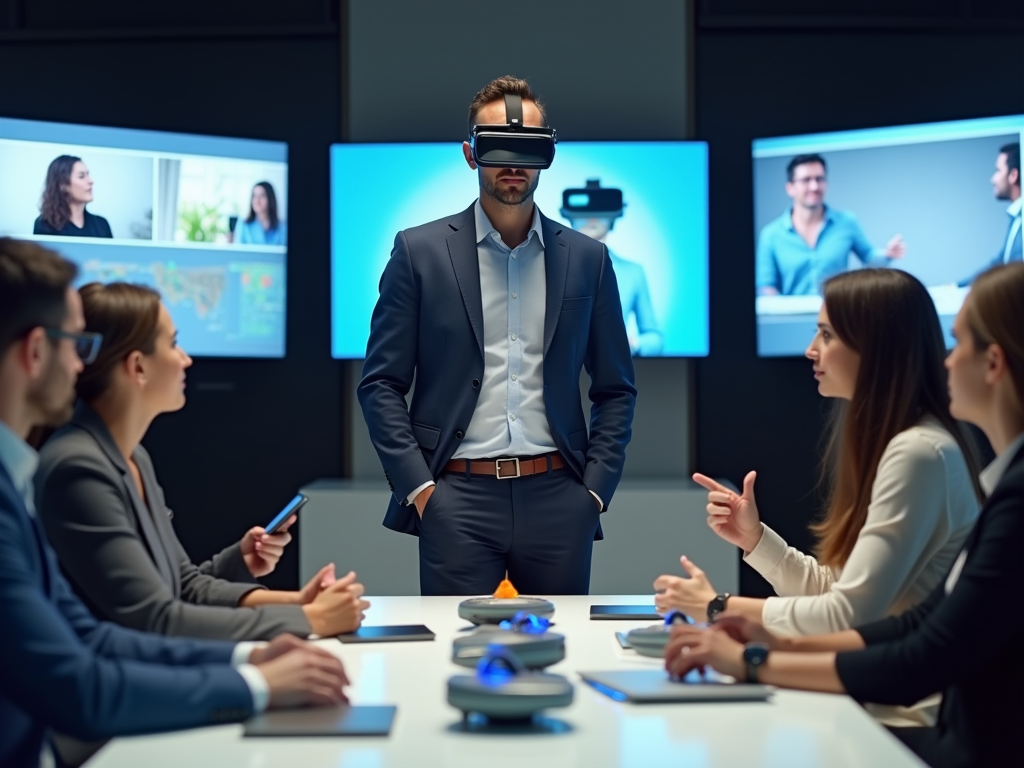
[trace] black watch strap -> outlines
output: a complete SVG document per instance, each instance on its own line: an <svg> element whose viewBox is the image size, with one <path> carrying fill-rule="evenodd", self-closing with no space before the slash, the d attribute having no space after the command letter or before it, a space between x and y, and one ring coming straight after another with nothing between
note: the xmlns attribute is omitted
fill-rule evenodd
<svg viewBox="0 0 1024 768"><path fill-rule="evenodd" d="M727 609L727 604L731 594L726 592L718 594L709 603L707 610L708 620L713 623L719 614L723 612Z"/></svg>

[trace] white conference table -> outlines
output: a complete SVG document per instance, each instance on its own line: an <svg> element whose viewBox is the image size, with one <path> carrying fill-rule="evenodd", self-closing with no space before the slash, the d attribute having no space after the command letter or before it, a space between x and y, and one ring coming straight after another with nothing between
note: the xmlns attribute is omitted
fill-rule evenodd
<svg viewBox="0 0 1024 768"><path fill-rule="evenodd" d="M242 725L218 726L174 734L121 738L110 743L88 763L91 768L222 768L226 766L250 768L480 768L574 768L734 768L885 768L919 767L924 764L847 696L778 690L768 703L629 704L613 701L580 681L576 671L656 667L659 662L619 648L613 633L653 622L589 621L590 604L651 604L652 595L551 597L556 607L553 630L566 636L566 659L548 670L567 676L577 686L571 707L547 711L542 726L525 733L463 731L461 714L446 702L446 681L450 675L469 672L450 662L451 642L468 623L458 618L456 597L384 597L373 600L365 624L425 624L437 634L435 642L342 645L335 640L317 641L341 655L353 684L349 694L354 704L396 704L398 711L390 737L316 738L242 738Z"/></svg>

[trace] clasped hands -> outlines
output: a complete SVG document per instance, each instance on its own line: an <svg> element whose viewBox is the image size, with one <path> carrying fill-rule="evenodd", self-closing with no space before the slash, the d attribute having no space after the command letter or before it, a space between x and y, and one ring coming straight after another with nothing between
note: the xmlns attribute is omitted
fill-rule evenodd
<svg viewBox="0 0 1024 768"><path fill-rule="evenodd" d="M770 632L760 623L727 611L716 618L715 623L705 627L681 624L675 626L665 650L665 668L674 678L681 678L693 670L703 672L705 667L710 667L720 673L732 676L738 680L746 680L746 665L743 659L744 644L751 642L763 643L773 650L780 649L781 639Z"/></svg>

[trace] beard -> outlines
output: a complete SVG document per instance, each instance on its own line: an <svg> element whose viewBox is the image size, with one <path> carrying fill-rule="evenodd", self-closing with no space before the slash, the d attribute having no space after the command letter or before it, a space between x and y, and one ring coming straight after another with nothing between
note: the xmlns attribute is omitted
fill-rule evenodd
<svg viewBox="0 0 1024 768"><path fill-rule="evenodd" d="M502 176L515 176L526 181L523 189L499 189L496 181L492 182L490 178L484 173L484 168L479 168L479 174L480 188L490 197L501 204L509 206L516 206L521 205L531 199L539 184L540 176L539 171L531 183L527 176L519 176L511 169L503 169Z"/></svg>
<svg viewBox="0 0 1024 768"><path fill-rule="evenodd" d="M37 426L57 427L69 421L73 413L75 400L74 378L60 365L58 357L55 353L50 358L47 368L39 383L29 391L27 397L29 407L36 412Z"/></svg>

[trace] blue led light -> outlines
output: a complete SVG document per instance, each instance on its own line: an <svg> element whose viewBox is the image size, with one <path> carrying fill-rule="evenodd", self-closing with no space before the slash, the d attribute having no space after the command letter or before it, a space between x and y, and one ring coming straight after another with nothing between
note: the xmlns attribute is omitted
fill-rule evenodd
<svg viewBox="0 0 1024 768"><path fill-rule="evenodd" d="M539 617L526 611L519 611L509 620L502 621L499 625L501 629L508 630L513 630L525 634L542 634L547 631L551 623L549 619L543 617Z"/></svg>
<svg viewBox="0 0 1024 768"><path fill-rule="evenodd" d="M613 700L621 702L627 701L627 696L623 693L617 690L602 684L589 680L585 681L596 690L604 694Z"/></svg>
<svg viewBox="0 0 1024 768"><path fill-rule="evenodd" d="M664 623L667 628L677 624L695 624L694 620L689 615L677 610L672 610L664 616Z"/></svg>
<svg viewBox="0 0 1024 768"><path fill-rule="evenodd" d="M497 686L504 685L524 670L524 666L516 657L501 646L492 644L488 646L486 654L477 665L476 676L481 683L488 686Z"/></svg>

